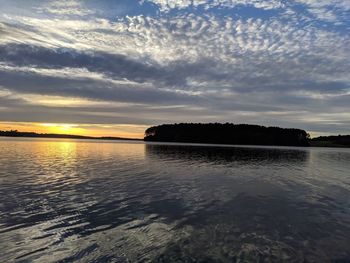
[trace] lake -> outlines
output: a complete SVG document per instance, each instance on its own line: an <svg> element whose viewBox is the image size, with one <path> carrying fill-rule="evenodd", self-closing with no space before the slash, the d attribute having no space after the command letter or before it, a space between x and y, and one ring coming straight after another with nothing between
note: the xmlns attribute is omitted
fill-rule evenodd
<svg viewBox="0 0 350 263"><path fill-rule="evenodd" d="M156 144L139 142L14 138L0 138L0 262L191 262L350 262L350 149L279 147L222 147L206 145Z"/></svg>

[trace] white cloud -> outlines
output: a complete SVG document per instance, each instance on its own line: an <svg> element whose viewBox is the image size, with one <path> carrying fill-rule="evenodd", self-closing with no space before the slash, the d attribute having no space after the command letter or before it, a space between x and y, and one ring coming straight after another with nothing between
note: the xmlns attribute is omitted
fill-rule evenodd
<svg viewBox="0 0 350 263"><path fill-rule="evenodd" d="M207 9L218 7L225 7L232 8L238 6L252 6L256 8L267 9L265 10L271 9L280 8L284 6L283 2L280 0L263 1L259 0L214 0L210 1L206 0L146 0L146 1L155 3L159 6L161 11L168 11L172 9L184 9L188 7L197 7L201 6Z"/></svg>
<svg viewBox="0 0 350 263"><path fill-rule="evenodd" d="M66 0L62 1L58 0L48 0L46 4L35 9L40 13L41 13L45 15L49 14L62 15L77 15L81 16L91 14L95 13L94 12L85 8L83 6L81 1L73 0Z"/></svg>
<svg viewBox="0 0 350 263"><path fill-rule="evenodd" d="M308 12L315 18L321 21L336 23L347 21L349 16L350 6L350 2L347 0L322 0L318 1L308 0L297 0L296 2L305 6Z"/></svg>
<svg viewBox="0 0 350 263"><path fill-rule="evenodd" d="M313 18L323 21L337 23L348 21L349 16L350 4L349 0L322 0L318 1L310 0L299 0L291 1L273 0L269 1L265 0L145 0L151 2L159 6L159 9L163 12L168 12L174 9L185 9L189 7L202 7L207 10L224 7L227 8L234 8L238 6L254 7L259 9L268 10L278 10L283 11L287 14L299 15L298 11L294 11L295 5L303 5L308 13Z"/></svg>

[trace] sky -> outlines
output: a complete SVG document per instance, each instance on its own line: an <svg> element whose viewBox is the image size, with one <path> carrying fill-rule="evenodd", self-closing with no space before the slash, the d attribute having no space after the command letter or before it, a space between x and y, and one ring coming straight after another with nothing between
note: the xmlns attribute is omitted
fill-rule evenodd
<svg viewBox="0 0 350 263"><path fill-rule="evenodd" d="M0 130L16 129L22 131L52 132L99 136L117 136L141 138L147 127L164 123L195 122L223 122L244 123L306 129L312 136L332 134L350 134L350 0L185 0L0 0Z"/></svg>

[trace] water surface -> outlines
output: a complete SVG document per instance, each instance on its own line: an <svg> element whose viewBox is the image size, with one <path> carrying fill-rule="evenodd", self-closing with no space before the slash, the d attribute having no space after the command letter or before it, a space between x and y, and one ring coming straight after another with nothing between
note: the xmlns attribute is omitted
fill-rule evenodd
<svg viewBox="0 0 350 263"><path fill-rule="evenodd" d="M147 144L140 142L103 142L99 141L11 138L0 138L0 249L0 262L220 262L306 262L350 262L350 149L278 147L222 147L170 144Z"/></svg>

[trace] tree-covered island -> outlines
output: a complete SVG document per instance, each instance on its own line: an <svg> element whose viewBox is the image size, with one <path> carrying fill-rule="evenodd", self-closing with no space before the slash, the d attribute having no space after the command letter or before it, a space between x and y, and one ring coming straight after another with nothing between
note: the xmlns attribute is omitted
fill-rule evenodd
<svg viewBox="0 0 350 263"><path fill-rule="evenodd" d="M226 124L216 123L209 123L205 124L197 123L181 123L179 124L165 124L148 128L145 133L144 141L174 142L197 143L224 144L253 145L268 145L291 146L309 146L309 135L306 131L299 129L272 127L267 127L256 125L240 124L224 123Z"/></svg>

